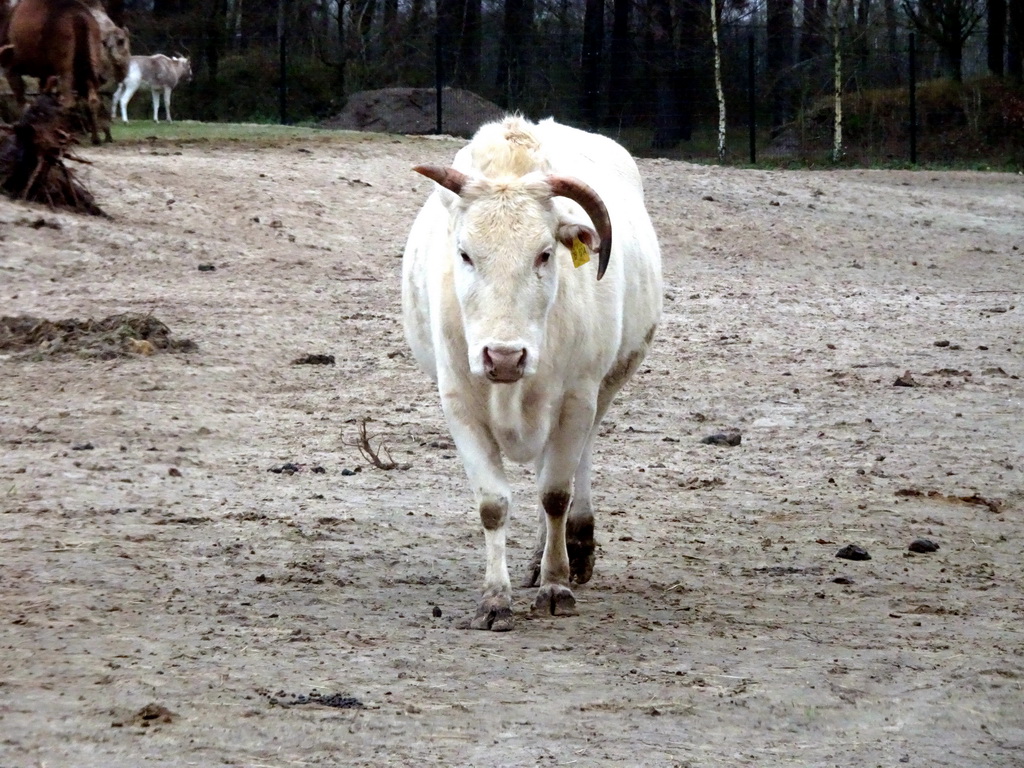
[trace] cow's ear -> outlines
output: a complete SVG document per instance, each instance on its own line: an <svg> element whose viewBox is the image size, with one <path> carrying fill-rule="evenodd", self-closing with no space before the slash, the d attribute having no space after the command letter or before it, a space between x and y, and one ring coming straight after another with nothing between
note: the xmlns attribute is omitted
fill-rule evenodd
<svg viewBox="0 0 1024 768"><path fill-rule="evenodd" d="M557 238L562 244L571 249L574 241L578 238L592 253L597 252L600 243L600 239L596 231L589 225L578 222L561 221L559 225L557 234Z"/></svg>

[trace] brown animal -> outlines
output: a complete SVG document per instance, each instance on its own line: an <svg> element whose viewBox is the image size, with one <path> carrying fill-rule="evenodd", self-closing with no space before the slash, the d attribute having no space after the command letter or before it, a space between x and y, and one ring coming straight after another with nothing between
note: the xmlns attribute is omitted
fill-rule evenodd
<svg viewBox="0 0 1024 768"><path fill-rule="evenodd" d="M51 77L57 77L60 105L67 110L73 106L76 94L87 101L89 130L94 144L99 144L98 126L101 107L99 94L103 42L99 24L91 9L78 0L19 0L0 23L0 61L18 105L23 107L26 102L23 76L34 76L44 82Z"/></svg>
<svg viewBox="0 0 1024 768"><path fill-rule="evenodd" d="M129 30L117 26L107 14L100 0L79 0L89 8L99 25L103 48L100 60L100 99L113 98L114 91L127 75L131 57ZM100 126L104 134L104 142L112 142L111 121L108 117L105 107L99 112Z"/></svg>

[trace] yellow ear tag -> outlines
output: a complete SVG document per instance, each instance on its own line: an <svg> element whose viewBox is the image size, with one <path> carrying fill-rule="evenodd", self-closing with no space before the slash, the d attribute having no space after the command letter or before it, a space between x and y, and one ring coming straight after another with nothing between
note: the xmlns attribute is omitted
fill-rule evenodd
<svg viewBox="0 0 1024 768"><path fill-rule="evenodd" d="M590 262L590 255L587 247L577 236L573 241L571 249L572 260L575 268L578 268Z"/></svg>

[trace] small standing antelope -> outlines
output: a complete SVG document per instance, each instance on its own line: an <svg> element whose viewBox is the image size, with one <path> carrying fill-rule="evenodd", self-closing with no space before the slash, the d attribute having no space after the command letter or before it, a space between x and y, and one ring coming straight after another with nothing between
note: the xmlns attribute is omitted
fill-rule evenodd
<svg viewBox="0 0 1024 768"><path fill-rule="evenodd" d="M182 82L188 82L192 76L190 61L185 57L168 57L162 54L150 56L132 56L130 62L127 75L117 88L112 101L111 118L114 119L119 105L123 122L128 122L127 113L127 106L141 85L147 86L151 91L153 106L153 121L158 122L160 98L162 92L167 121L172 122L170 106L172 89Z"/></svg>

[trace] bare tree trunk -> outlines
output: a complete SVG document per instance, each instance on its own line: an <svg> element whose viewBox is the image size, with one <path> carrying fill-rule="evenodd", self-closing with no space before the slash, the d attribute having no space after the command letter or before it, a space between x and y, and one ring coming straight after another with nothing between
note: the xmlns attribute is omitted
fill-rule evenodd
<svg viewBox="0 0 1024 768"><path fill-rule="evenodd" d="M794 28L793 17L793 0L767 0L767 64L770 75L774 77L770 98L770 123L773 130L791 120L793 107L791 82L792 78L792 52Z"/></svg>
<svg viewBox="0 0 1024 768"><path fill-rule="evenodd" d="M230 37L229 44L230 48L234 50L240 50L243 44L242 31L243 9L243 0L232 0L228 10L229 14L229 33Z"/></svg>
<svg viewBox="0 0 1024 768"><path fill-rule="evenodd" d="M481 0L463 0L463 15L462 36L459 49L460 69L461 76L459 80L460 85L471 90L476 90L480 79L482 36L482 5Z"/></svg>
<svg viewBox="0 0 1024 768"><path fill-rule="evenodd" d="M336 58L332 63L334 78L333 89L338 98L343 101L347 96L347 76L348 44L347 31L345 21L346 0L337 0L336 13L334 28L336 36L337 54Z"/></svg>
<svg viewBox="0 0 1024 768"><path fill-rule="evenodd" d="M869 60L871 44L870 14L871 4L870 0L857 0L853 20L854 29L853 42L854 61L847 65L853 73L863 72L866 68Z"/></svg>
<svg viewBox="0 0 1024 768"><path fill-rule="evenodd" d="M1008 7L1007 75L1011 76L1019 85L1024 79L1024 0L1009 0Z"/></svg>
<svg viewBox="0 0 1024 768"><path fill-rule="evenodd" d="M674 42L670 0L650 0L648 7L650 13L647 50L651 81L653 85L654 117L654 133L651 146L656 149L672 148L681 140L690 138L679 98L679 72L678 57Z"/></svg>
<svg viewBox="0 0 1024 768"><path fill-rule="evenodd" d="M377 0L352 0L352 24L356 39L355 44L359 56L365 58L371 54L372 37L371 39L372 26L377 7Z"/></svg>
<svg viewBox="0 0 1024 768"><path fill-rule="evenodd" d="M721 64L721 52L719 40L719 9L717 0L711 0L710 16L713 46L714 68L714 77L718 110L718 136L717 155L719 162L724 163L726 156L726 104L723 90Z"/></svg>
<svg viewBox="0 0 1024 768"><path fill-rule="evenodd" d="M990 73L997 76L1003 76L1005 71L1004 61L1007 25L1007 9L1006 0L988 0L987 7L987 63Z"/></svg>
<svg viewBox="0 0 1024 768"><path fill-rule="evenodd" d="M799 58L802 63L814 59L822 54L826 45L826 40L824 26L826 22L828 10L825 0L802 0L802 22L800 36ZM894 2L894 0L887 0L887 2Z"/></svg>
<svg viewBox="0 0 1024 768"><path fill-rule="evenodd" d="M841 10L840 4L837 0L833 5L832 14L832 38L834 77L834 115L832 161L837 163L842 159L843 153L842 130L842 99L843 91L842 68Z"/></svg>
<svg viewBox="0 0 1024 768"><path fill-rule="evenodd" d="M383 0L381 27L381 56L384 72L389 79L395 78L399 65L399 60L401 48L401 42L398 25L398 0Z"/></svg>
<svg viewBox="0 0 1024 768"><path fill-rule="evenodd" d="M205 17L203 21L203 51L207 69L207 76L205 86L207 92L204 105L206 114L200 114L202 119L215 119L220 117L220 101L217 89L217 79L220 59L224 49L226 10L226 0L211 0L205 9Z"/></svg>
<svg viewBox="0 0 1024 768"><path fill-rule="evenodd" d="M613 63L610 73L609 92L609 118L620 126L625 118L626 106L629 100L629 93L632 76L632 42L630 38L631 14L633 0L614 0L614 15L611 44L610 59Z"/></svg>
<svg viewBox="0 0 1024 768"><path fill-rule="evenodd" d="M436 0L436 20L438 36L435 43L440 47L440 58L444 83L449 85L457 83L459 76L459 41L461 33L462 11L462 5L461 0Z"/></svg>
<svg viewBox="0 0 1024 768"><path fill-rule="evenodd" d="M942 62L948 76L957 83L962 82L963 47L985 15L982 0L902 0L902 6L913 26L935 42L941 55Z"/></svg>
<svg viewBox="0 0 1024 768"><path fill-rule="evenodd" d="M413 40L420 32L423 21L424 11L424 0L411 0L407 29L405 33L407 40Z"/></svg>
<svg viewBox="0 0 1024 768"><path fill-rule="evenodd" d="M505 0L503 31L499 56L497 87L502 105L507 108L514 108L524 93L530 78L530 61L529 54L532 43L532 31L534 16L533 0Z"/></svg>
<svg viewBox="0 0 1024 768"><path fill-rule="evenodd" d="M955 44L951 43L945 47L942 52L947 74L955 83L962 83L963 77L963 43Z"/></svg>
<svg viewBox="0 0 1024 768"><path fill-rule="evenodd" d="M581 114L585 122L591 127L595 127L600 123L601 105L601 81L604 38L604 0L586 0L583 31L582 60L582 75Z"/></svg>
<svg viewBox="0 0 1024 768"><path fill-rule="evenodd" d="M890 73L888 78L891 84L895 85L901 82L901 70L897 63L901 60L897 47L897 34L898 24L895 0L884 0L884 9L886 36L886 51L888 59L885 71Z"/></svg>

